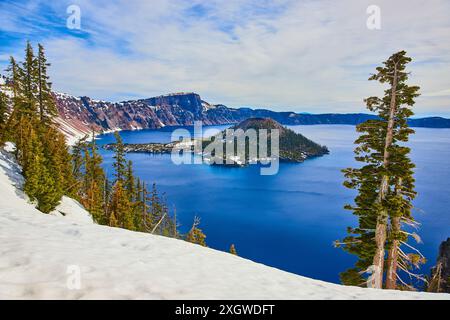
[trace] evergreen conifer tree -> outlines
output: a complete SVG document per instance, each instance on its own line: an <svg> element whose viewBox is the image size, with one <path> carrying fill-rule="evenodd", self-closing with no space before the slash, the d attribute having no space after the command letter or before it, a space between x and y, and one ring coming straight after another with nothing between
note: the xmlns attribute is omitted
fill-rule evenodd
<svg viewBox="0 0 450 320"><path fill-rule="evenodd" d="M22 84L20 78L20 73L19 68L20 68L15 59L11 56L9 61L10 61L9 65L6 70L7 74L6 79L7 84L5 85L11 89L12 95L12 99L16 99L20 97L20 95L22 88ZM14 103L15 106L18 103Z"/></svg>
<svg viewBox="0 0 450 320"><path fill-rule="evenodd" d="M37 59L34 55L32 46L28 41L25 52L25 59L20 65L11 57L8 69L9 75L6 82L12 93L12 112L7 125L11 133L11 138L16 144L16 154L18 162L22 165L25 182L24 188L30 199L37 201L39 211L49 212L57 206L63 194L69 194L69 187L75 183L72 174L71 157L63 135L57 129L51 120L57 113L49 111L55 106L51 93L46 69L48 65L46 61L42 46L39 46L39 53ZM42 121L39 110L45 110L46 121Z"/></svg>
<svg viewBox="0 0 450 320"><path fill-rule="evenodd" d="M116 133L114 135L116 140L114 160L115 160L113 166L115 170L114 177L115 175L116 181L120 181L122 185L123 186L127 173L127 164L125 156L124 146L123 141L118 132L114 132Z"/></svg>
<svg viewBox="0 0 450 320"><path fill-rule="evenodd" d="M23 101L22 90L23 85L20 76L22 72L19 71L20 67L14 58L11 55L10 59L10 63L6 70L7 71L6 82L6 87L11 91L12 95L11 100L11 104L12 110L7 122L6 126L7 130L8 139L18 144L18 138L23 136L23 127L19 126L21 116L23 116L19 114L20 107ZM19 151L20 150L16 149L16 156L19 161Z"/></svg>
<svg viewBox="0 0 450 320"><path fill-rule="evenodd" d="M44 150L45 164L52 177L54 191L59 194L59 198L61 198L63 194L68 194L66 190L69 184L73 183L72 177L71 162L70 155L65 142L65 138L57 129L50 126L44 126L41 122L37 125L40 129L39 135L42 141Z"/></svg>
<svg viewBox="0 0 450 320"><path fill-rule="evenodd" d="M136 199L135 180L133 171L132 162L130 159L127 163L126 170L125 181L125 185L127 193L128 193L130 202L134 202Z"/></svg>
<svg viewBox="0 0 450 320"><path fill-rule="evenodd" d="M111 203L111 208L110 206L111 213L117 221L117 225L122 228L130 230L134 230L135 229L132 209L126 191L123 187L121 181L117 181L114 186L113 189Z"/></svg>
<svg viewBox="0 0 450 320"><path fill-rule="evenodd" d="M18 87L22 89L23 98L20 105L20 111L21 115L24 115L31 119L37 118L38 112L37 108L38 104L37 96L38 98L38 65L31 45L28 41L25 52L25 59L23 63L22 62L22 67L17 69L20 77L22 86Z"/></svg>
<svg viewBox="0 0 450 320"><path fill-rule="evenodd" d="M118 219L117 219L114 211L110 210L110 212L108 224L111 227L119 227L119 224Z"/></svg>
<svg viewBox="0 0 450 320"><path fill-rule="evenodd" d="M1 88L0 90L0 146L6 139L7 130L8 112L8 96L1 91Z"/></svg>
<svg viewBox="0 0 450 320"><path fill-rule="evenodd" d="M95 180L91 181L91 182L87 191L86 198L84 202L86 209L91 213L94 220L96 222L99 224L108 224L106 218L104 215L104 211L102 195L102 191L100 187Z"/></svg>
<svg viewBox="0 0 450 320"><path fill-rule="evenodd" d="M71 151L72 159L72 174L74 178L77 182L78 187L82 185L84 172L85 168L84 167L85 162L84 153L86 142L87 136L86 136L75 143L72 147L72 153Z"/></svg>
<svg viewBox="0 0 450 320"><path fill-rule="evenodd" d="M142 182L141 187L142 193L141 197L140 214L140 228L142 232L146 232L150 233L152 231L153 219L152 194L148 192L145 182Z"/></svg>
<svg viewBox="0 0 450 320"><path fill-rule="evenodd" d="M196 244L206 247L207 246L205 241L206 237L206 236L198 226L200 224L200 220L198 217L194 217L194 222L189 232L186 237L186 241Z"/></svg>
<svg viewBox="0 0 450 320"><path fill-rule="evenodd" d="M40 121L50 125L54 117L57 116L57 111L56 104L52 95L51 88L51 84L47 75L47 67L50 66L46 59L43 46L40 44L38 44L38 53L36 65L37 71L37 95L38 105L39 111Z"/></svg>
<svg viewBox="0 0 450 320"><path fill-rule="evenodd" d="M109 187L104 170L101 166L103 160L99 153L94 139L89 143L84 140L74 146L72 160L73 158L73 175L75 175L77 180L76 184L83 186L79 192L79 198L81 202L92 215L95 221L100 224L109 224L110 219L107 212L108 206L108 189Z"/></svg>
<svg viewBox="0 0 450 320"><path fill-rule="evenodd" d="M25 179L24 186L24 191L29 197L31 201L37 200L41 191L41 187L40 183L41 179L41 175L44 167L44 157L43 148L41 142L36 133L34 129L30 125L23 128L23 129L27 134L28 138L27 145L25 149L29 155L25 156L22 165L23 169L23 174Z"/></svg>
<svg viewBox="0 0 450 320"><path fill-rule="evenodd" d="M354 142L359 145L355 150L356 160L366 164L361 168L344 170L347 181L343 184L347 187L358 190L354 205L345 206L359 217L359 226L348 230L350 234L343 242L345 250L351 253L357 254L359 258L354 269L349 270L341 275L343 282L349 284L364 284L361 274L370 268L372 273L369 282L370 287L381 288L383 285L384 270L387 274L386 287L391 289L395 288L397 280L397 267L401 266L402 271L409 272L404 263L413 263L412 256L400 257L398 248L401 243L406 241L408 234L402 230L402 223L414 224L411 215L412 201L415 196L414 187L413 170L414 166L408 156L410 150L403 145L413 131L408 127L407 120L413 113L410 108L414 105L414 100L418 95L419 86L407 86L408 74L405 70L407 65L411 60L403 50L391 56L369 79L378 81L389 86L383 98L370 97L365 100L369 110L378 113L379 119L367 121L357 126L357 130L362 135ZM385 252L387 248L389 252L387 270L385 270Z"/></svg>
<svg viewBox="0 0 450 320"><path fill-rule="evenodd" d="M31 154L25 158L26 162L24 163L23 172L25 179L24 190L32 201L37 200L37 208L44 213L48 213L54 209L58 205L62 195L56 186L54 178L49 169L42 142L36 130L32 126L28 126L27 144L24 149Z"/></svg>
<svg viewBox="0 0 450 320"><path fill-rule="evenodd" d="M164 213L163 210L164 210L159 196L157 190L156 185L157 184L153 183L152 192L151 190L150 197L150 215L152 223L152 226L156 226L156 225L162 218Z"/></svg>
<svg viewBox="0 0 450 320"><path fill-rule="evenodd" d="M134 208L134 213L133 213L135 229L138 231L145 232L144 224L143 220L146 214L147 210L147 205L145 201L145 191L143 185L140 180L137 176L136 183L134 189L134 195L133 199L135 199Z"/></svg>
<svg viewBox="0 0 450 320"><path fill-rule="evenodd" d="M16 145L19 145L19 140L23 141L19 138L23 137L24 133L23 134L24 126L19 125L22 114L18 114L23 103L22 88L23 88L21 76L20 67L16 61L11 55L10 59L10 63L6 70L8 74L6 78L8 88L11 90L12 94L11 103L12 101L12 111L10 115L6 126L10 134L9 139L16 143ZM20 164L20 152L19 148L16 148L16 157Z"/></svg>

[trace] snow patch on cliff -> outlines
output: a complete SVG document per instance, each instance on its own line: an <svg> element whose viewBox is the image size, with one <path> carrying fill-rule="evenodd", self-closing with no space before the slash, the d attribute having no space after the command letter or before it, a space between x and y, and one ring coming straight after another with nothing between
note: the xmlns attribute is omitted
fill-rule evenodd
<svg viewBox="0 0 450 320"><path fill-rule="evenodd" d="M66 139L66 143L70 146L74 145L76 142L85 136L91 133L76 128L67 121L58 116L58 117L55 118L55 122L57 123L59 131L63 133Z"/></svg>

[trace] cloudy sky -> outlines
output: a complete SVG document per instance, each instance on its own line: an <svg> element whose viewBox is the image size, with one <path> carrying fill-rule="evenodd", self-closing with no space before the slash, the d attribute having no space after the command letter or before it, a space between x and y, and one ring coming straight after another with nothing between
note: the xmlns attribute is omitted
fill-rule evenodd
<svg viewBox="0 0 450 320"><path fill-rule="evenodd" d="M0 66L3 70L10 54L21 59L26 40L43 43L52 64L50 71L54 90L112 101L148 97L172 92L195 91L210 103L221 103L231 106L247 106L315 113L330 112L364 112L363 97L381 93L383 86L367 80L369 74L392 53L404 49L413 59L410 82L422 86L422 95L415 108L417 115L439 115L450 116L450 0L438 0L216 0L122 0L38 1L0 0ZM381 10L381 30L368 30L366 23L369 16L366 11L369 5L377 5ZM81 11L81 29L68 29L66 23L68 5L78 5Z"/></svg>

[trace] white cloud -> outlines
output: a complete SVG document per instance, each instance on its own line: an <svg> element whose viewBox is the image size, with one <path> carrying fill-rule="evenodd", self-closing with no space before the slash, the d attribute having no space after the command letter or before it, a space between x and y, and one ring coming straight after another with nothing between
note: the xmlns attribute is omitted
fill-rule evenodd
<svg viewBox="0 0 450 320"><path fill-rule="evenodd" d="M84 1L77 1L82 11L82 26L89 35L88 39L71 37L70 33L63 37L48 37L43 40L52 64L52 78L56 89L80 95L89 95L97 98L119 100L136 96L146 97L174 91L197 91L208 101L236 106L244 105L269 107L274 109L316 112L338 111L345 112L364 111L362 101L364 97L381 92L382 88L376 83L367 81L370 72L393 52L404 48L413 57L411 82L419 84L424 94L418 101L416 110L419 114L432 113L450 113L449 97L445 94L435 94L450 89L450 22L448 18L450 3L446 0L377 0L376 4L381 7L382 30L372 32L366 28L366 8L374 1L358 0L334 1L330 0L278 1L243 0L211 1L154 0L150 1ZM54 11L64 10L64 6L58 4ZM189 9L195 5L203 6L196 11Z"/></svg>

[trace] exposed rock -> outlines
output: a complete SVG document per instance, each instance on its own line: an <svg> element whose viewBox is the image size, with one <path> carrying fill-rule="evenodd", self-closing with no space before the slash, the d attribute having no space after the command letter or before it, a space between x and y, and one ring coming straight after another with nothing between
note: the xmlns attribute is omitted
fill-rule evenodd
<svg viewBox="0 0 450 320"><path fill-rule="evenodd" d="M124 144L124 152L129 153L153 153L158 154L171 153L173 148L176 147L174 143L144 143L140 144ZM106 150L115 150L116 146L116 143L112 143L101 146Z"/></svg>
<svg viewBox="0 0 450 320"><path fill-rule="evenodd" d="M429 286L428 291L437 292L443 292L450 293L450 238L446 239L448 240L442 242L439 248L439 252L436 265L432 270L431 280Z"/></svg>

